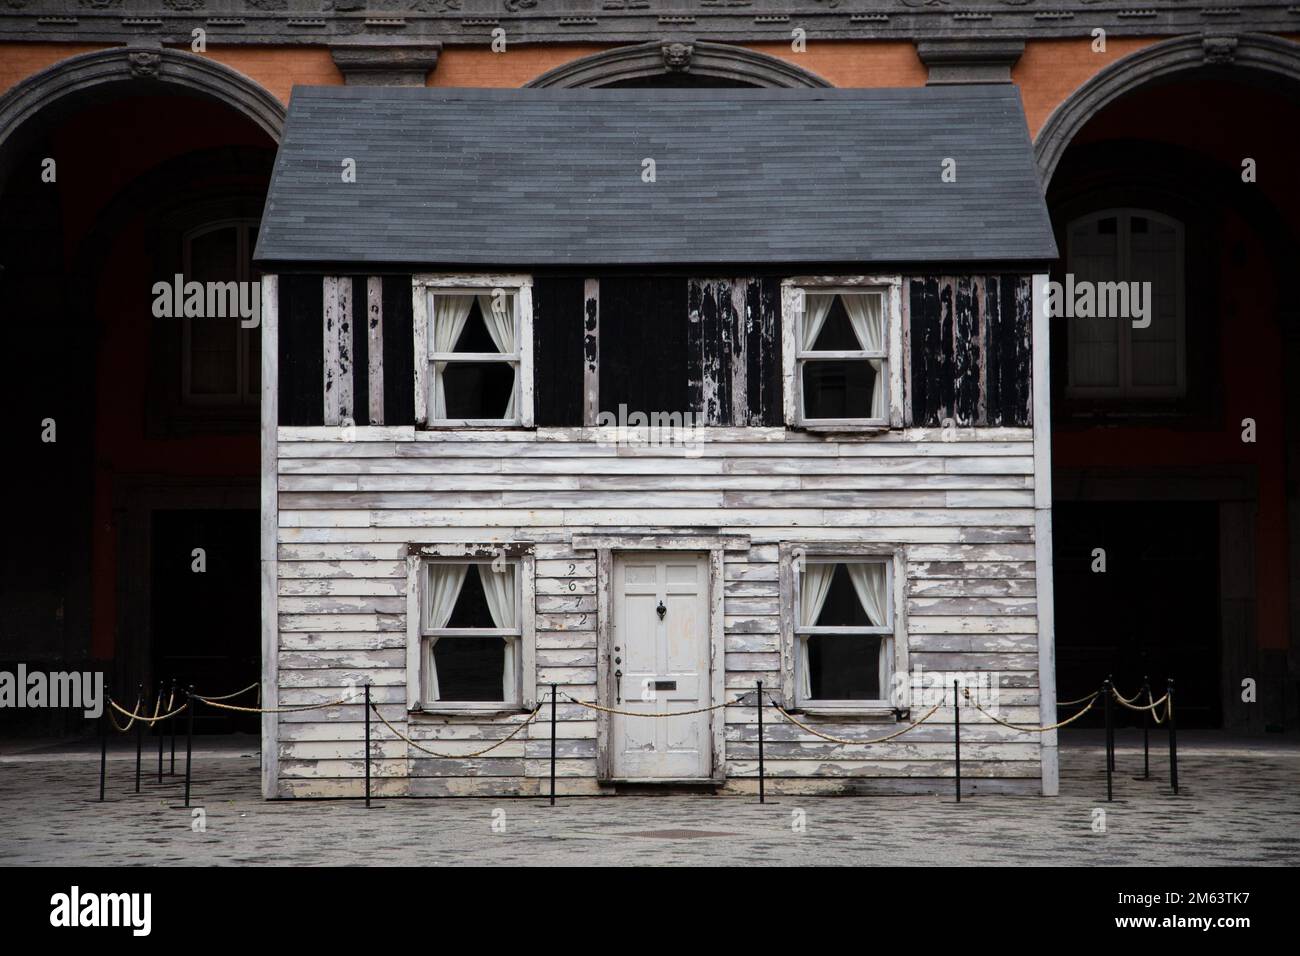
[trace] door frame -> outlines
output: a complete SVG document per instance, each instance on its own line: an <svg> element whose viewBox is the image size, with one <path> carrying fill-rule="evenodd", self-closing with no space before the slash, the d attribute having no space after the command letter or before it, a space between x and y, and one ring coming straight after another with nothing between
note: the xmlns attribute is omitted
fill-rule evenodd
<svg viewBox="0 0 1300 956"><path fill-rule="evenodd" d="M692 551L707 554L708 599L710 644L709 707L724 700L725 684L724 558L726 552L749 552L750 536L741 534L685 534L574 535L574 550L592 550L596 552L597 627L597 704L611 708L615 699L612 662L613 566L615 552ZM711 772L701 782L722 783L725 779L725 708L718 708L709 713ZM597 781L603 783L612 782L612 715L597 710Z"/></svg>

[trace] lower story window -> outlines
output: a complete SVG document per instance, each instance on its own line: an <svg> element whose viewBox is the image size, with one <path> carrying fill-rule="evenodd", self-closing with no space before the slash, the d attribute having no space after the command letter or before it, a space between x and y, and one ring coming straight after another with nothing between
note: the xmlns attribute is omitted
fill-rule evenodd
<svg viewBox="0 0 1300 956"><path fill-rule="evenodd" d="M421 658L423 695L426 705L518 704L520 700L521 653L520 580L519 563L512 561L436 560L425 562L422 584Z"/></svg>
<svg viewBox="0 0 1300 956"><path fill-rule="evenodd" d="M794 635L796 704L851 708L867 704L884 704L889 697L895 641L892 601L892 563L889 559L806 557L798 573L796 593L796 626Z"/></svg>

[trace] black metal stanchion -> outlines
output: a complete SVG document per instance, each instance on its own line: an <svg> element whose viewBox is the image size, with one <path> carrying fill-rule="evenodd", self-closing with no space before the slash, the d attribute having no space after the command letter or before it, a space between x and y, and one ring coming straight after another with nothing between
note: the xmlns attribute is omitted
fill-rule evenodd
<svg viewBox="0 0 1300 956"><path fill-rule="evenodd" d="M174 777L175 773L176 739L176 723L173 719L171 722L171 737L170 758L169 775ZM170 699L174 700L176 695L176 681L173 677Z"/></svg>
<svg viewBox="0 0 1300 956"><path fill-rule="evenodd" d="M1112 684L1109 678L1103 684L1105 723L1106 755L1107 799L1109 803L1113 798L1113 762L1112 757L1113 741L1112 708L1111 698Z"/></svg>
<svg viewBox="0 0 1300 956"><path fill-rule="evenodd" d="M765 803L765 772L764 749L764 731L763 716L762 681L760 680L756 682L757 689L756 696L758 739L759 783L759 792L760 804Z"/></svg>
<svg viewBox="0 0 1300 956"><path fill-rule="evenodd" d="M1172 678L1167 678L1166 711L1169 728L1170 776L1172 790L1176 796L1179 791L1177 760L1176 728L1174 706L1174 682Z"/></svg>
<svg viewBox="0 0 1300 956"><path fill-rule="evenodd" d="M368 810L371 806L371 689L368 681L366 682L364 696L365 724L365 806Z"/></svg>
<svg viewBox="0 0 1300 956"><path fill-rule="evenodd" d="M961 766L960 743L960 702L958 686L958 681L954 680L953 686L954 690L954 732L955 754L955 786L957 803L961 803Z"/></svg>
<svg viewBox="0 0 1300 956"><path fill-rule="evenodd" d="M136 733L136 742L135 793L140 793L142 747L142 740L143 722L137 718ZM146 698L143 691L143 685L140 685L138 699L141 703L137 703L137 712L142 705Z"/></svg>
<svg viewBox="0 0 1300 956"><path fill-rule="evenodd" d="M1107 762L1108 770L1113 772L1115 768L1115 740L1114 727L1112 722L1108 717L1106 734ZM1109 675L1106 682L1113 692L1113 675ZM1110 692L1107 696L1108 705L1110 700Z"/></svg>
<svg viewBox="0 0 1300 956"><path fill-rule="evenodd" d="M105 687L103 708L99 724L99 732L101 748L100 759L99 788L99 801L103 802L105 798L106 774L107 728L107 722L110 718L111 687Z"/></svg>
<svg viewBox="0 0 1300 956"><path fill-rule="evenodd" d="M193 693L193 685L190 685L186 694L187 706L187 732L184 801L184 806L188 808L190 804L192 750L193 728L195 703Z"/></svg>
<svg viewBox="0 0 1300 956"><path fill-rule="evenodd" d="M158 738L157 782L161 785L163 776L164 740L165 735L160 724L156 724L152 727ZM162 687L160 684L159 691L159 701L161 702Z"/></svg>
<svg viewBox="0 0 1300 956"><path fill-rule="evenodd" d="M1149 709L1143 711L1144 774L1142 779L1149 780L1149 730L1153 712ZM1143 688L1148 708L1152 704L1153 698L1150 691L1149 678L1144 676Z"/></svg>
<svg viewBox="0 0 1300 956"><path fill-rule="evenodd" d="M556 773L556 760L557 746L556 742L557 728L557 684L551 683L550 740L550 790L549 805L554 807L555 803Z"/></svg>

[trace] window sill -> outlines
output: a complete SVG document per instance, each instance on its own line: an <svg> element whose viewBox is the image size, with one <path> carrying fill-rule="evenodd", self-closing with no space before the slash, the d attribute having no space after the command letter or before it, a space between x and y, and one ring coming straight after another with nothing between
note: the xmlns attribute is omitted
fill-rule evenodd
<svg viewBox="0 0 1300 956"><path fill-rule="evenodd" d="M808 704L789 711L793 715L800 716L860 722L898 722L894 708L884 705L874 706L870 705L850 708L821 706L814 704Z"/></svg>
<svg viewBox="0 0 1300 956"><path fill-rule="evenodd" d="M886 423L841 423L831 424L799 423L791 426L791 430L813 433L846 433L869 434L882 434L891 431L892 426Z"/></svg>
<svg viewBox="0 0 1300 956"><path fill-rule="evenodd" d="M413 719L427 718L436 719L455 717L466 718L496 718L531 714L531 710L512 704L490 705L478 707L457 707L441 704L436 706L421 706L416 709L408 711L408 718Z"/></svg>

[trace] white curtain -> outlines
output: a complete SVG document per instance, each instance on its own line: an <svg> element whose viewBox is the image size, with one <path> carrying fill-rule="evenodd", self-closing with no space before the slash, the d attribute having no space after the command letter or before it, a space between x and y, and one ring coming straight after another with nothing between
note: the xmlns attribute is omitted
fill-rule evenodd
<svg viewBox="0 0 1300 956"><path fill-rule="evenodd" d="M428 585L425 592L424 611L426 629L445 628L451 617L464 582L469 565L464 563L453 563L439 564L428 564ZM429 639L428 670L428 692L431 700L441 699L433 650L438 638L432 635Z"/></svg>
<svg viewBox="0 0 1300 956"><path fill-rule="evenodd" d="M859 563L846 563L847 569L859 600L872 625L877 626L887 626L887 611L888 605L886 587L887 575L884 563ZM879 692L883 698L888 695L887 641L882 638L878 666Z"/></svg>
<svg viewBox="0 0 1300 956"><path fill-rule="evenodd" d="M513 628L517 626L515 595L516 565L507 564L498 570L487 564L478 564L478 571L489 610L495 627L502 628ZM514 700L517 641L511 638L504 638L505 646L503 676L503 701Z"/></svg>
<svg viewBox="0 0 1300 956"><path fill-rule="evenodd" d="M435 352L452 352L469 316L475 296L435 293L433 297L433 348ZM434 385L433 418L447 418L446 394L443 379L446 362L436 362L434 370Z"/></svg>
<svg viewBox="0 0 1300 956"><path fill-rule="evenodd" d="M886 589L886 569L884 563L874 562L854 562L845 564L856 593L863 608L873 626L888 626L886 618L888 605Z"/></svg>
<svg viewBox="0 0 1300 956"><path fill-rule="evenodd" d="M496 296L492 294L485 294L477 297L480 310L490 336L498 351L504 354L513 354L516 348L514 314L511 296L502 297L500 309L495 308ZM513 384L504 417L512 420L516 413L516 389Z"/></svg>
<svg viewBox="0 0 1300 956"><path fill-rule="evenodd" d="M883 296L872 294L852 294L841 296L860 347L868 351L884 351L883 319ZM882 380L882 361L872 359L870 363L875 372L875 382L871 410L871 418L883 418L883 397L885 384Z"/></svg>
<svg viewBox="0 0 1300 956"><path fill-rule="evenodd" d="M832 307L834 296L830 294L804 294L805 305L802 320L801 333L803 350L813 350L818 336Z"/></svg>
<svg viewBox="0 0 1300 956"><path fill-rule="evenodd" d="M832 563L817 563L805 562L800 578L800 627L815 626L828 595L836 565ZM796 640L799 654L800 694L804 699L811 697L811 671L807 637Z"/></svg>

